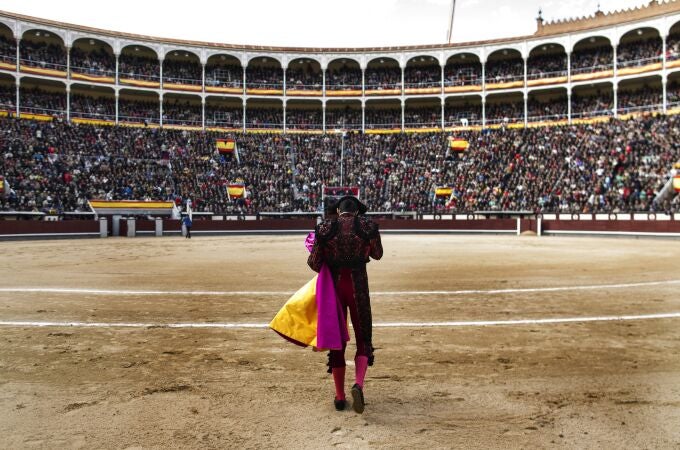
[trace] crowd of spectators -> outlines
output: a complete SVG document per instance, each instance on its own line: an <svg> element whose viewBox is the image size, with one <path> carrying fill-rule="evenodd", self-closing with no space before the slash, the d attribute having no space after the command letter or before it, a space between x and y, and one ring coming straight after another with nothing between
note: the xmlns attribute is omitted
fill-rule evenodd
<svg viewBox="0 0 680 450"><path fill-rule="evenodd" d="M20 44L20 55L21 63L30 66L47 69L66 70L67 60L66 51L62 45L50 44L43 41L38 41L34 42L29 40L23 39Z"/></svg>
<svg viewBox="0 0 680 450"><path fill-rule="evenodd" d="M673 32L668 37L666 43L666 55L667 61L671 61L675 60L680 59L680 34Z"/></svg>
<svg viewBox="0 0 680 450"><path fill-rule="evenodd" d="M147 100L136 100L120 97L119 100L119 121L128 122L133 122L155 124L160 122L160 108L159 101Z"/></svg>
<svg viewBox="0 0 680 450"><path fill-rule="evenodd" d="M410 66L405 69L404 74L404 78L405 88L416 88L437 87L441 87L441 67L437 65L430 65L428 66Z"/></svg>
<svg viewBox="0 0 680 450"><path fill-rule="evenodd" d="M530 57L527 64L527 79L534 79L549 78L567 75L567 58L566 54L559 54L557 55L545 55Z"/></svg>
<svg viewBox="0 0 680 450"><path fill-rule="evenodd" d="M160 75L160 64L157 58L135 54L128 52L123 52L119 57L119 77L124 78L155 81L158 82Z"/></svg>
<svg viewBox="0 0 680 450"><path fill-rule="evenodd" d="M445 86L456 86L481 85L482 81L482 68L481 63L477 62L476 63L470 62L472 63L458 63L447 65L445 68Z"/></svg>
<svg viewBox="0 0 680 450"><path fill-rule="evenodd" d="M549 99L538 99L530 96L527 103L527 113L528 121L560 120L567 119L568 115L568 101L566 97Z"/></svg>
<svg viewBox="0 0 680 450"><path fill-rule="evenodd" d="M269 211L319 211L322 186L359 186L362 200L374 211L429 211L522 210L571 213L649 211L678 211L680 204L653 204L654 195L667 182L670 169L680 158L680 116L639 117L633 120L557 127L457 132L457 136L469 140L470 148L462 154L451 154L447 149L447 133L318 135L242 134L229 135L237 140L239 159L218 153L214 141L225 133L69 124L65 121L45 122L0 118L0 171L13 189L7 197L0 199L0 210L47 211L86 211L88 199L172 200L180 204L191 198L195 210L225 213L250 213ZM230 199L226 194L226 184L243 182L248 198ZM452 187L453 195L443 201L434 201L433 190L442 186ZM339 179L340 146L344 144L344 179Z"/></svg>
<svg viewBox="0 0 680 450"><path fill-rule="evenodd" d="M0 110L7 111L14 111L16 104L16 86L11 84L0 84Z"/></svg>
<svg viewBox="0 0 680 450"><path fill-rule="evenodd" d="M350 66L343 65L343 66L328 68L326 75L326 88L329 90L362 90L362 70L358 67L354 68Z"/></svg>
<svg viewBox="0 0 680 450"><path fill-rule="evenodd" d="M573 94L571 99L572 105L572 118L585 118L609 115L613 115L613 95L611 91L598 91L590 95L583 95Z"/></svg>
<svg viewBox="0 0 680 450"><path fill-rule="evenodd" d="M241 88L243 84L243 68L238 65L219 64L213 65L206 65L205 74L205 83L206 87L218 87Z"/></svg>
<svg viewBox="0 0 680 450"><path fill-rule="evenodd" d="M368 68L365 72L365 90L378 90L401 89L402 83L402 73L400 67L381 67L377 68Z"/></svg>
<svg viewBox="0 0 680 450"><path fill-rule="evenodd" d="M11 64L16 64L16 40L12 38L8 38L0 34L0 61Z"/></svg>
<svg viewBox="0 0 680 450"><path fill-rule="evenodd" d="M441 106L439 105L428 107L411 107L407 106L404 111L404 116L405 128L441 128Z"/></svg>
<svg viewBox="0 0 680 450"><path fill-rule="evenodd" d="M339 129L362 129L362 113L361 109L345 107L341 109L327 108L326 111L326 125L328 130Z"/></svg>
<svg viewBox="0 0 680 450"><path fill-rule="evenodd" d="M401 109L373 109L365 108L365 125L366 129L380 129L382 128L386 129L401 128L402 118Z"/></svg>
<svg viewBox="0 0 680 450"><path fill-rule="evenodd" d="M495 102L491 103L487 102L485 110L486 120L486 124L492 124L515 123L524 122L524 104L522 100L514 102Z"/></svg>
<svg viewBox="0 0 680 450"><path fill-rule="evenodd" d="M662 56L662 41L660 37L657 37L639 41L634 41L618 45L617 51L617 67L641 66L655 62L660 60Z"/></svg>
<svg viewBox="0 0 680 450"><path fill-rule="evenodd" d="M571 55L571 68L572 74L596 72L605 70L609 70L613 68L613 48L609 45L603 45L575 51Z"/></svg>
<svg viewBox="0 0 680 450"><path fill-rule="evenodd" d="M205 111L205 123L207 127L217 127L234 128L239 129L243 127L243 108L239 107L214 105L206 102Z"/></svg>
<svg viewBox="0 0 680 450"><path fill-rule="evenodd" d="M76 117L89 118L101 120L115 121L115 97L111 96L105 96L95 97L74 93L72 92L70 96L70 113L71 117Z"/></svg>
<svg viewBox="0 0 680 450"><path fill-rule="evenodd" d="M508 59L491 61L487 62L485 69L486 81L487 84L494 83L499 83L523 80L524 76L524 61L520 58L518 59Z"/></svg>
<svg viewBox="0 0 680 450"><path fill-rule="evenodd" d="M279 129L283 128L283 110L280 108L269 108L247 107L246 114L246 128L252 128Z"/></svg>
<svg viewBox="0 0 680 450"><path fill-rule="evenodd" d="M283 89L283 70L280 68L259 68L247 67L246 72L246 87L254 89L275 89L279 90Z"/></svg>
<svg viewBox="0 0 680 450"><path fill-rule="evenodd" d="M187 85L202 85L202 67L198 62L174 60L165 59L163 63L163 82L166 83L182 84Z"/></svg>
<svg viewBox="0 0 680 450"><path fill-rule="evenodd" d="M660 86L656 88L644 86L638 89L626 90L619 89L617 95L617 105L619 112L632 112L646 110L659 109L659 105L662 105L663 101L662 91Z"/></svg>
<svg viewBox="0 0 680 450"><path fill-rule="evenodd" d="M481 103L469 104L471 103L466 103L462 104L449 104L445 105L445 127L473 125L480 125L482 122L482 107Z"/></svg>
<svg viewBox="0 0 680 450"><path fill-rule="evenodd" d="M71 48L70 63L70 67L73 72L99 76L105 76L115 78L115 56L102 48L96 49L88 52L76 47Z"/></svg>
<svg viewBox="0 0 680 450"><path fill-rule="evenodd" d="M296 90L316 90L321 91L323 87L323 75L321 71L316 71L310 66L301 66L291 65L286 72L286 88L289 90L295 89Z"/></svg>
<svg viewBox="0 0 680 450"><path fill-rule="evenodd" d="M31 114L37 114L55 116L65 116L66 112L66 95L65 91L61 92L47 91L37 88L31 88L20 86L20 111Z"/></svg>
<svg viewBox="0 0 680 450"><path fill-rule="evenodd" d="M286 108L286 126L288 129L311 130L319 130L323 129L323 117L321 109L296 109Z"/></svg>
<svg viewBox="0 0 680 450"><path fill-rule="evenodd" d="M163 123L168 124L194 126L202 126L202 107L201 103L194 103L184 100L164 98L163 107Z"/></svg>

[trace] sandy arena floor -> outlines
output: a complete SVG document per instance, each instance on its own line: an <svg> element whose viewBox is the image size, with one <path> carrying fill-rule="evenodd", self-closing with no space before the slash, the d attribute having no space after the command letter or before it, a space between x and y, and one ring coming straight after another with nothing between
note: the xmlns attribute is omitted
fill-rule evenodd
<svg viewBox="0 0 680 450"><path fill-rule="evenodd" d="M325 371L326 355L293 346L265 328L168 328L171 323L268 323L290 294L311 278L301 236L220 237L1 242L0 301L0 448L31 448L256 448L680 448L680 241L577 238L470 236L384 236L385 258L369 265L375 327L376 365L369 369L365 391L367 404L364 415L334 411L332 381ZM550 323L515 323L520 319L559 319L592 318L597 320ZM46 322L84 322L98 326L36 326ZM422 322L492 322L488 325L449 323L427 328ZM132 327L110 327L110 323L139 323ZM77 292L55 292L55 288L83 289ZM605 321L622 315L635 320ZM671 317L652 318L644 316L674 313ZM213 291L197 295L175 291ZM7 325L15 320L37 324Z"/></svg>

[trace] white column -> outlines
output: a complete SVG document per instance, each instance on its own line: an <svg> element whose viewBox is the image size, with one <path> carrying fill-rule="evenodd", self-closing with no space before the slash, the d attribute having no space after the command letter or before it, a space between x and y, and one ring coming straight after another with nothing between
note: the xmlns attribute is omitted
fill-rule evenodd
<svg viewBox="0 0 680 450"><path fill-rule="evenodd" d="M618 90L618 86L616 83L613 87L613 107L614 117L618 119L618 93L617 95Z"/></svg>
<svg viewBox="0 0 680 450"><path fill-rule="evenodd" d="M19 38L17 39L16 40L16 70L17 74L19 73L20 69L20 45L21 39ZM16 78L18 79L18 75Z"/></svg>
<svg viewBox="0 0 680 450"><path fill-rule="evenodd" d="M161 92L159 96L159 123L162 128L163 125L163 93Z"/></svg>
<svg viewBox="0 0 680 450"><path fill-rule="evenodd" d="M405 128L405 101L402 97L401 104L401 131L403 132Z"/></svg>
<svg viewBox="0 0 680 450"><path fill-rule="evenodd" d="M70 85L67 85L66 88L66 118L67 122L70 122Z"/></svg>
<svg viewBox="0 0 680 450"><path fill-rule="evenodd" d="M361 104L362 112L362 132L365 132L365 104L362 100L362 106Z"/></svg>
<svg viewBox="0 0 680 450"><path fill-rule="evenodd" d="M118 85L119 83L119 58L120 54L118 53L116 53L114 54L115 58L115 73L114 77L115 81L115 85Z"/></svg>
<svg viewBox="0 0 680 450"><path fill-rule="evenodd" d="M665 75L665 73L662 79L662 110L664 114L667 112L667 79Z"/></svg>
<svg viewBox="0 0 680 450"><path fill-rule="evenodd" d="M362 96L365 97L365 68L362 68Z"/></svg>
<svg viewBox="0 0 680 450"><path fill-rule="evenodd" d="M441 69L441 94L444 95L445 91L445 65L440 65Z"/></svg>
<svg viewBox="0 0 680 450"><path fill-rule="evenodd" d="M486 97L487 96L483 95L482 100L482 128L484 129L486 126Z"/></svg>
<svg viewBox="0 0 680 450"><path fill-rule="evenodd" d="M445 102L444 98L442 98L441 103L441 127L443 131L445 128Z"/></svg>
<svg viewBox="0 0 680 450"><path fill-rule="evenodd" d="M326 132L326 104L324 103L322 103L322 130L325 135Z"/></svg>
<svg viewBox="0 0 680 450"><path fill-rule="evenodd" d="M65 47L67 54L66 69L67 79L70 80L71 78L70 59L70 51L71 47L69 46L65 46Z"/></svg>
<svg viewBox="0 0 680 450"><path fill-rule="evenodd" d="M243 87L242 85L243 90L243 94L245 97L246 93L246 67L243 67ZM244 111L245 109L245 102L244 104ZM244 122L245 124L245 121Z"/></svg>
<svg viewBox="0 0 680 450"><path fill-rule="evenodd" d="M205 64L201 64L202 66L202 73L201 90L204 94L205 92Z"/></svg>
<svg viewBox="0 0 680 450"><path fill-rule="evenodd" d="M247 121L246 112L246 105L247 103L245 99L243 101L243 112L242 125L243 131L245 134L246 130L246 119ZM244 79L245 77L245 71L244 73Z"/></svg>
<svg viewBox="0 0 680 450"><path fill-rule="evenodd" d="M283 104L283 123L282 125L284 134L285 134L287 129L286 120L286 105L287 103L285 98L284 97Z"/></svg>
<svg viewBox="0 0 680 450"><path fill-rule="evenodd" d="M20 117L20 80L17 76L16 81L16 103L15 101L16 107L16 117Z"/></svg>
<svg viewBox="0 0 680 450"><path fill-rule="evenodd" d="M567 76L568 80L567 81L570 86L571 82L571 52L567 52Z"/></svg>
<svg viewBox="0 0 680 450"><path fill-rule="evenodd" d="M206 102L205 97L202 97L201 99L202 113L202 124L201 126L204 131L205 129L205 106Z"/></svg>
<svg viewBox="0 0 680 450"><path fill-rule="evenodd" d="M163 88L163 63L164 59L163 58L159 58L159 82L159 86L162 92Z"/></svg>
<svg viewBox="0 0 680 450"><path fill-rule="evenodd" d="M667 80L668 78L666 65L667 63L667 41L665 35L662 39L662 96L663 94L662 103L662 110L665 115L667 111Z"/></svg>
<svg viewBox="0 0 680 450"><path fill-rule="evenodd" d="M567 89L568 109L567 116L568 120L568 124L572 124L572 91L570 85Z"/></svg>
<svg viewBox="0 0 680 450"><path fill-rule="evenodd" d="M527 126L528 122L528 93L525 87L525 91L523 95L524 109L524 125Z"/></svg>
<svg viewBox="0 0 680 450"><path fill-rule="evenodd" d="M118 90L115 90L115 124L118 125L119 123L119 95L120 95Z"/></svg>

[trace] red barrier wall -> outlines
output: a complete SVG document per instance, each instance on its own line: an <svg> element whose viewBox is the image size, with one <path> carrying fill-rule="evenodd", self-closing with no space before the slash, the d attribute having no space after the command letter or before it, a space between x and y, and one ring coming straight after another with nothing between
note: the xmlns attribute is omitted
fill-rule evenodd
<svg viewBox="0 0 680 450"><path fill-rule="evenodd" d="M555 221L542 221L542 227L543 231L582 231L605 232L629 232L652 233L680 233L680 221L657 221L643 220L639 221L629 220L617 220L609 221L601 220L579 221Z"/></svg>
<svg viewBox="0 0 680 450"><path fill-rule="evenodd" d="M57 221L40 221L8 220L0 220L0 235L41 234L47 235L57 233L68 233L72 234L83 233L99 233L99 222L93 220L83 221L79 220Z"/></svg>

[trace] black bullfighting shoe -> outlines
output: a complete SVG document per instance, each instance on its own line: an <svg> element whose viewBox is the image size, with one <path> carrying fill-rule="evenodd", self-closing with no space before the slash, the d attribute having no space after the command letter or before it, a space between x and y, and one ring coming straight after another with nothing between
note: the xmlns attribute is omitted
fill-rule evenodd
<svg viewBox="0 0 680 450"><path fill-rule="evenodd" d="M347 401L344 399L340 400L336 399L334 399L334 405L336 410L338 411L342 411L346 409Z"/></svg>
<svg viewBox="0 0 680 450"><path fill-rule="evenodd" d="M354 384L351 390L351 392L353 399L353 408L355 412L360 414L364 412L365 403L362 388L358 384Z"/></svg>

